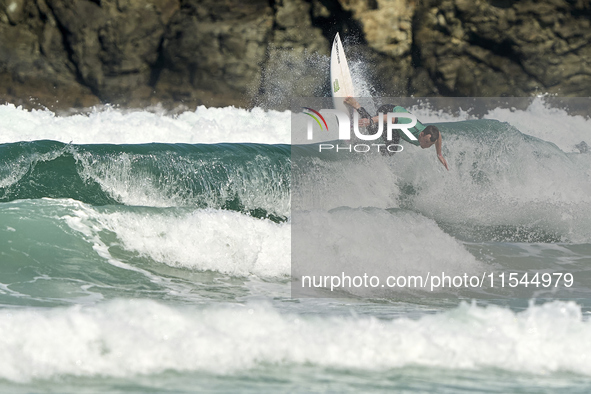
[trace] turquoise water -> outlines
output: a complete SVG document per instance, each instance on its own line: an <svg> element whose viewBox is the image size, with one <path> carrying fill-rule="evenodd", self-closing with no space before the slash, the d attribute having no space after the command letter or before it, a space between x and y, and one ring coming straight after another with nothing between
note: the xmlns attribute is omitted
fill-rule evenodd
<svg viewBox="0 0 591 394"><path fill-rule="evenodd" d="M489 120L468 120L440 125L445 137L444 152L452 171L445 172L432 152L411 147L393 157L368 157L353 161L310 156L310 169L292 191L291 154L294 147L280 141L219 143L203 138L201 143L177 143L172 139L150 144L123 144L114 136L90 143L71 143L32 138L26 142L6 142L0 145L0 354L0 391L11 393L50 392L178 393L201 392L515 392L588 392L591 385L591 333L589 292L591 276L591 155L578 153L523 132L506 123ZM363 249L378 222L389 225L388 239L405 240L398 253L351 259L352 269L362 269L381 259L400 270L470 268L495 272L570 272L577 285L535 292L523 287L452 291L442 296L399 292L380 298L342 292L342 298L293 298L291 290L293 193L302 193L319 217L354 222L357 242L320 232L308 234L310 241L328 246L327 260ZM62 129L65 136L89 129L83 116ZM219 125L200 120L195 133L212 133ZM356 186L355 204L334 192ZM134 127L141 113L118 119L119 124ZM285 119L276 113L268 122L278 127ZM421 234L428 234L432 249L423 247ZM38 114L17 113L34 123ZM161 119L178 127L181 119ZM251 113L239 114L253 122Z"/></svg>

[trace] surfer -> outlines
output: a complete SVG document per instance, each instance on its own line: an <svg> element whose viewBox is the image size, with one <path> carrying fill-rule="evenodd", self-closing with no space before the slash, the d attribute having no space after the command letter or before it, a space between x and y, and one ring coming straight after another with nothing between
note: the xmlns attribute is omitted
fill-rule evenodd
<svg viewBox="0 0 591 394"><path fill-rule="evenodd" d="M406 141L414 145L425 149L435 145L437 157L444 167L449 170L447 163L442 154L442 138L441 133L437 127L432 125L424 125L418 121L416 126L408 129L418 140L411 140L402 132L402 138ZM345 104L350 106L357 110L360 116L359 123L359 127L368 127L371 129L378 127L379 115L372 117L365 108L360 105L354 97L347 97L344 101ZM404 107L386 104L379 107L377 113L383 113L383 122L387 122L387 112L408 112ZM397 130L393 130L392 141L385 140L387 146L391 144L398 144L401 137ZM394 123L398 123L398 118L394 118ZM386 132L386 127L383 127L384 133Z"/></svg>

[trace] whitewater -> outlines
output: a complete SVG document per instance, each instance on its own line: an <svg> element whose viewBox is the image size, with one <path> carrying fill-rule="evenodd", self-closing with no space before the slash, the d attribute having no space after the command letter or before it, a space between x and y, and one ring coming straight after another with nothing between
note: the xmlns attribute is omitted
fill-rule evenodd
<svg viewBox="0 0 591 394"><path fill-rule="evenodd" d="M467 107L446 111L420 100L408 109L424 123L439 124L450 171L446 173L433 153L406 145L403 153L354 161L310 159L312 170L301 177L292 171L294 143L290 121L301 113L255 109L202 107L174 114L157 107L135 111L104 107L70 115L0 104L0 354L0 391L10 393L49 392L178 393L207 392L535 392L554 391L587 392L591 386L590 346L591 342L591 155L576 147L583 141L591 143L591 119L538 97L521 109L500 106L478 114ZM293 294L294 263L305 267L306 254L292 252L295 236L329 264L343 263L353 274L387 266L404 275L420 272L572 272L577 286L567 289L497 288L489 291L469 289L430 294L399 290L378 297L348 290L318 298ZM313 231L299 232L301 222L311 223ZM360 190L352 196L343 191Z"/></svg>

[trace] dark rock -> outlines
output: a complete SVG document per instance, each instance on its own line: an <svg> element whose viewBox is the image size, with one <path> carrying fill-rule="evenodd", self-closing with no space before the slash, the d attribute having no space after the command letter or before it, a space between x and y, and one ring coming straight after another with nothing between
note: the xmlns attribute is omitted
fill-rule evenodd
<svg viewBox="0 0 591 394"><path fill-rule="evenodd" d="M62 36L53 19L44 14L33 2L25 2L23 13L28 14L29 18L22 18L10 17L11 23L4 23L0 17L0 99L29 107L33 107L45 105L53 107L91 106L99 103L98 99L94 96L89 88L78 83L75 76L73 64L68 60L67 53L63 45ZM7 1L5 11L9 14L13 2Z"/></svg>
<svg viewBox="0 0 591 394"><path fill-rule="evenodd" d="M334 34L341 31L352 66L364 65L366 81L374 88L369 94L402 96L530 96L539 93L553 93L562 96L591 96L591 2L580 0L428 0L420 2L403 0L188 0L0 0L0 100L30 106L42 105L59 108L91 106L100 102L133 106L161 103L168 107L206 105L260 106L279 109L288 108L291 96L315 96L328 94L328 55Z"/></svg>
<svg viewBox="0 0 591 394"><path fill-rule="evenodd" d="M262 79L257 91L252 91L254 104L267 108L289 108L291 97L312 97L323 95L323 90L329 70L329 41L322 35L322 29L312 26L312 4L303 0L279 0L274 3L274 28L269 37L266 58L262 66ZM325 8L321 9L319 4L316 12L321 13L328 12Z"/></svg>
<svg viewBox="0 0 591 394"><path fill-rule="evenodd" d="M588 61L591 57L590 8L578 3L574 5L565 1L540 1L527 0L511 2L476 0L432 0L420 9L415 17L416 45L420 50L419 65L427 70L439 94L463 96L526 96L539 92L558 93L562 95L588 95L591 91L591 76ZM472 74L466 80L466 74ZM414 93L422 94L420 90Z"/></svg>
<svg viewBox="0 0 591 394"><path fill-rule="evenodd" d="M98 4L92 1L46 0L53 13L64 38L69 56L76 68L76 73L82 84L89 87L101 101L127 104L131 101L142 101L149 100L151 93L148 88L152 72L152 67L158 59L158 51L169 19L179 6L178 0L103 0Z"/></svg>
<svg viewBox="0 0 591 394"><path fill-rule="evenodd" d="M267 43L271 35L273 24L273 11L266 0L258 0L247 2L239 0L207 1L189 0L183 2L182 9L171 20L163 41L161 69L155 83L156 94L167 101L191 104L222 105L248 105L249 94L260 86L261 66L265 60Z"/></svg>

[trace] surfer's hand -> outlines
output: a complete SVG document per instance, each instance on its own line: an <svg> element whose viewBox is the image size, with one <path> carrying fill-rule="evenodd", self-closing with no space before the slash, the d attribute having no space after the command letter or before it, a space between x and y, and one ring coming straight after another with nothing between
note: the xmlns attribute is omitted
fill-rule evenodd
<svg viewBox="0 0 591 394"><path fill-rule="evenodd" d="M361 119L360 118L358 123L359 127L366 127L370 125L371 124L370 119L364 118Z"/></svg>
<svg viewBox="0 0 591 394"><path fill-rule="evenodd" d="M359 109L360 107L360 106L356 99L350 96L348 96L344 101L345 104L350 106L354 108L355 109Z"/></svg>
<svg viewBox="0 0 591 394"><path fill-rule="evenodd" d="M443 164L445 168L449 171L449 168L447 163L444 157L442 156L444 155L438 155L438 157L439 161Z"/></svg>

